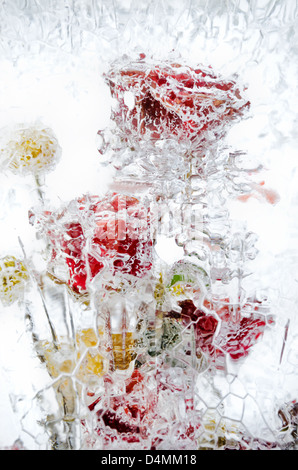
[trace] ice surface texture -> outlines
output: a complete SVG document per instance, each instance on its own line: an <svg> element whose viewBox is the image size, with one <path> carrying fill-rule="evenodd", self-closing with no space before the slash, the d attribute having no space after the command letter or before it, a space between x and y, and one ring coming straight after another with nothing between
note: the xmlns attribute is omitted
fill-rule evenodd
<svg viewBox="0 0 298 470"><path fill-rule="evenodd" d="M0 292L1 298L1 377L2 381L0 447L14 449L297 449L297 160L297 1L259 1L233 0L229 2L191 0L167 1L38 1L2 0L0 4L1 32L0 36L1 214Z"/></svg>

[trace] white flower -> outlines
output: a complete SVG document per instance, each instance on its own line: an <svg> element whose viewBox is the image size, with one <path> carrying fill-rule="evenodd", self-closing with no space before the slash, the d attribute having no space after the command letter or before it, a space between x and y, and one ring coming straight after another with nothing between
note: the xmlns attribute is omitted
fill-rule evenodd
<svg viewBox="0 0 298 470"><path fill-rule="evenodd" d="M0 147L0 167L3 169L8 169L14 173L24 175L31 174L38 175L53 169L60 158L61 150L57 139L52 130L42 125L38 124L30 127L20 126L9 132Z"/></svg>
<svg viewBox="0 0 298 470"><path fill-rule="evenodd" d="M0 298L4 306L5 305L10 305L21 298L22 298L26 285L29 279L29 275L27 270L23 262L17 259L13 256L8 255L0 259Z"/></svg>

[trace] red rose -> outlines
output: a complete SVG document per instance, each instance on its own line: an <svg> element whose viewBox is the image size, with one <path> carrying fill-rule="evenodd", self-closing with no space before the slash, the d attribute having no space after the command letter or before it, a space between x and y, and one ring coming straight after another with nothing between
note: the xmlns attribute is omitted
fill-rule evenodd
<svg viewBox="0 0 298 470"><path fill-rule="evenodd" d="M173 440L173 421L175 428L175 443L196 445L198 436L200 433L201 417L195 414L193 399L189 397L184 375L182 377L179 370L174 376L168 369L158 369L152 374L148 373L146 364L144 373L134 369L130 378L125 380L125 386L119 394L115 395L115 379L112 375L104 377L104 383L105 391L88 406L96 422L95 431L109 449L112 443L142 444L153 450L166 443L170 433ZM182 417L178 405L183 397L186 407ZM168 406L168 417L163 416L164 406ZM152 387L154 381L156 386Z"/></svg>
<svg viewBox="0 0 298 470"><path fill-rule="evenodd" d="M223 341L222 339L219 344L223 352L229 354L232 359L239 359L247 356L252 346L254 346L260 337L263 335L266 325L266 321L252 317L248 318L244 317L237 323L235 324L231 322L227 325L222 325L225 332Z"/></svg>
<svg viewBox="0 0 298 470"><path fill-rule="evenodd" d="M219 305L213 305L205 301L205 306L211 313L206 313L202 310L197 308L191 300L185 300L178 303L181 308L181 312L173 311L169 312L168 316L181 320L182 324L187 327L193 324L196 341L196 347L201 349L213 362L220 364L223 357L228 354L232 359L239 359L248 355L250 350L262 336L268 323L272 322L271 318L266 321L265 318L260 318L257 314L260 304L257 302L251 304L251 315L248 317L242 315L240 306L230 311L229 299L223 299ZM213 311L215 311L220 321L214 316Z"/></svg>
<svg viewBox="0 0 298 470"><path fill-rule="evenodd" d="M217 139L225 134L226 124L231 122L236 116L241 116L250 103L241 97L237 83L233 80L225 80L221 77L216 75L211 68L201 67L194 69L188 66L172 63L166 63L159 65L150 65L143 60L123 66L115 66L106 76L106 80L110 88L112 96L117 100L117 106L113 114L113 118L118 126L126 133L132 134L139 139L160 139L174 137L179 140L188 139L199 141L203 138L209 140L211 136L210 130Z"/></svg>
<svg viewBox="0 0 298 470"><path fill-rule="evenodd" d="M221 320L221 324L220 329L214 343L214 348L213 353L215 358L219 358L224 355L228 354L231 358L236 360L246 357L252 348L262 336L268 324L272 322L272 317L266 319L264 315L262 317L258 312L261 305L259 302L253 301L241 308L240 304L232 309L228 299L223 299L221 306L212 306ZM243 315L242 311L250 312L249 316Z"/></svg>
<svg viewBox="0 0 298 470"><path fill-rule="evenodd" d="M207 340L211 340L215 333L218 323L217 319L214 316L210 315L205 315L201 317L200 317L195 325L195 328L199 337L199 338L203 339L206 344Z"/></svg>
<svg viewBox="0 0 298 470"><path fill-rule="evenodd" d="M66 263L69 274L67 282L76 292L83 293L87 290L87 282L92 280L105 266L114 273L121 272L141 278L152 267L152 242L150 237L148 213L146 208L135 198L115 194L111 194L102 199L97 196L86 196L73 201L60 211L53 213L46 212L38 220L50 243L52 249L50 267L53 272L57 264Z"/></svg>
<svg viewBox="0 0 298 470"><path fill-rule="evenodd" d="M149 433L148 424L152 422L156 416L155 405L156 407L156 391L149 389L146 382L146 377L136 369L129 378L125 380L125 391L117 395L111 392L115 387L114 378L111 376L104 377L105 393L101 394L94 402L89 405L90 411L95 412L97 424L94 431L102 438L107 446L113 441L131 443L138 443L147 438Z"/></svg>

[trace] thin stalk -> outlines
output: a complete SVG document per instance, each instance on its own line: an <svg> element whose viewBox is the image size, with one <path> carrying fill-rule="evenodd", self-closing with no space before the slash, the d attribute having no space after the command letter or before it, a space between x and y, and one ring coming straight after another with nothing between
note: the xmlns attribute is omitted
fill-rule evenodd
<svg viewBox="0 0 298 470"><path fill-rule="evenodd" d="M42 291L42 288L39 281L37 280L35 275L32 272L29 267L29 263L27 262L27 258L23 243L22 242L20 238L18 236L18 240L22 250L26 266L28 270L30 277L34 279L36 281L37 287L43 306L44 310L49 326L53 342L54 347L57 351L58 349L58 345L57 336L49 315L47 308Z"/></svg>

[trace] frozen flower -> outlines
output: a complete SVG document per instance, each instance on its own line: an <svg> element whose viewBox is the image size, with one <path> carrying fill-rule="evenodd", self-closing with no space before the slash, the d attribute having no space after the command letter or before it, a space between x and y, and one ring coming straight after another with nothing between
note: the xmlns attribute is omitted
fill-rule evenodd
<svg viewBox="0 0 298 470"><path fill-rule="evenodd" d="M196 298L196 292L199 299L202 294L200 293L205 293L208 288L210 284L210 280L207 272L202 267L188 261L183 260L179 260L172 266L168 274L167 287L171 294L182 298L186 298L191 295Z"/></svg>
<svg viewBox="0 0 298 470"><path fill-rule="evenodd" d="M211 67L198 66L194 68L176 63L166 62L159 64L151 64L141 59L135 62L115 64L105 78L110 88L112 97L116 99L117 104L113 113L113 118L119 128L136 139L152 140L174 138L180 141L190 139L191 142L198 142L205 138L207 141L220 138L225 134L227 125L236 118L242 116L247 107L251 104L243 98L238 85L234 78L227 80L214 73Z"/></svg>
<svg viewBox="0 0 298 470"><path fill-rule="evenodd" d="M37 176L54 168L60 157L61 151L58 141L51 129L41 125L37 125L29 127L20 126L13 130L7 132L7 137L4 131L0 151L0 167L3 169L8 169L14 173L23 175L32 174Z"/></svg>
<svg viewBox="0 0 298 470"><path fill-rule="evenodd" d="M46 363L47 369L52 378L56 378L63 374L73 374L76 367L76 377L82 382L87 383L92 380L92 377L98 377L104 374L105 371L106 361L98 345L99 339L103 334L101 330L96 331L92 328L84 328L76 331L75 338L75 344L67 337L63 337L56 345L46 340L38 342L38 354L42 361Z"/></svg>
<svg viewBox="0 0 298 470"><path fill-rule="evenodd" d="M266 319L265 315L258 313L260 306L257 302L251 306L249 314L242 312L246 310L246 305L241 310L240 306L233 306L224 300L220 306L211 305L208 301L204 301L204 310L196 307L192 300L184 300L178 302L181 311L174 310L169 312L168 316L181 321L182 325L187 328L193 325L195 333L196 345L198 351L202 351L212 361L219 366L226 355L229 355L232 359L237 360L246 357L249 353L251 349L263 335L266 327L272 322L272 318Z"/></svg>
<svg viewBox="0 0 298 470"><path fill-rule="evenodd" d="M248 300L246 304L242 306L238 304L233 305L228 299L224 299L215 305L209 305L216 313L220 321L220 328L214 343L214 357L218 358L222 355L228 354L232 359L237 360L246 357L249 353L251 349L262 337L267 327L274 323L273 317L268 314L268 308L260 302L254 299Z"/></svg>
<svg viewBox="0 0 298 470"><path fill-rule="evenodd" d="M7 256L0 259L0 296L1 300L4 305L11 305L16 301L22 298L27 283L29 279L29 275L27 270L23 262L17 259L13 256Z"/></svg>
<svg viewBox="0 0 298 470"><path fill-rule="evenodd" d="M138 277L142 277L152 267L152 242L150 238L149 228L148 211L136 198L112 193L103 198L96 196L84 196L70 202L67 206L56 212L45 212L36 218L36 222L50 244L51 250L50 270L55 272L59 271L58 278L62 276L74 291L81 293L86 293L88 284L102 269L107 269L112 273L119 272ZM35 219L33 214L31 222Z"/></svg>
<svg viewBox="0 0 298 470"><path fill-rule="evenodd" d="M93 423L97 421L92 437L96 443L97 435L107 448L124 444L127 449L140 449L147 448L153 450L163 449L174 443L180 449L185 449L188 445L196 446L198 436L200 432L200 417L194 415L193 410L186 407L181 410L181 400L183 393L187 388L185 372L178 369L172 373L167 370L160 370L157 378L141 367L140 369L135 369L129 377L124 378L120 388L115 387L115 377L107 374L104 378L104 392L97 396L89 406ZM83 422L87 430L87 422Z"/></svg>

